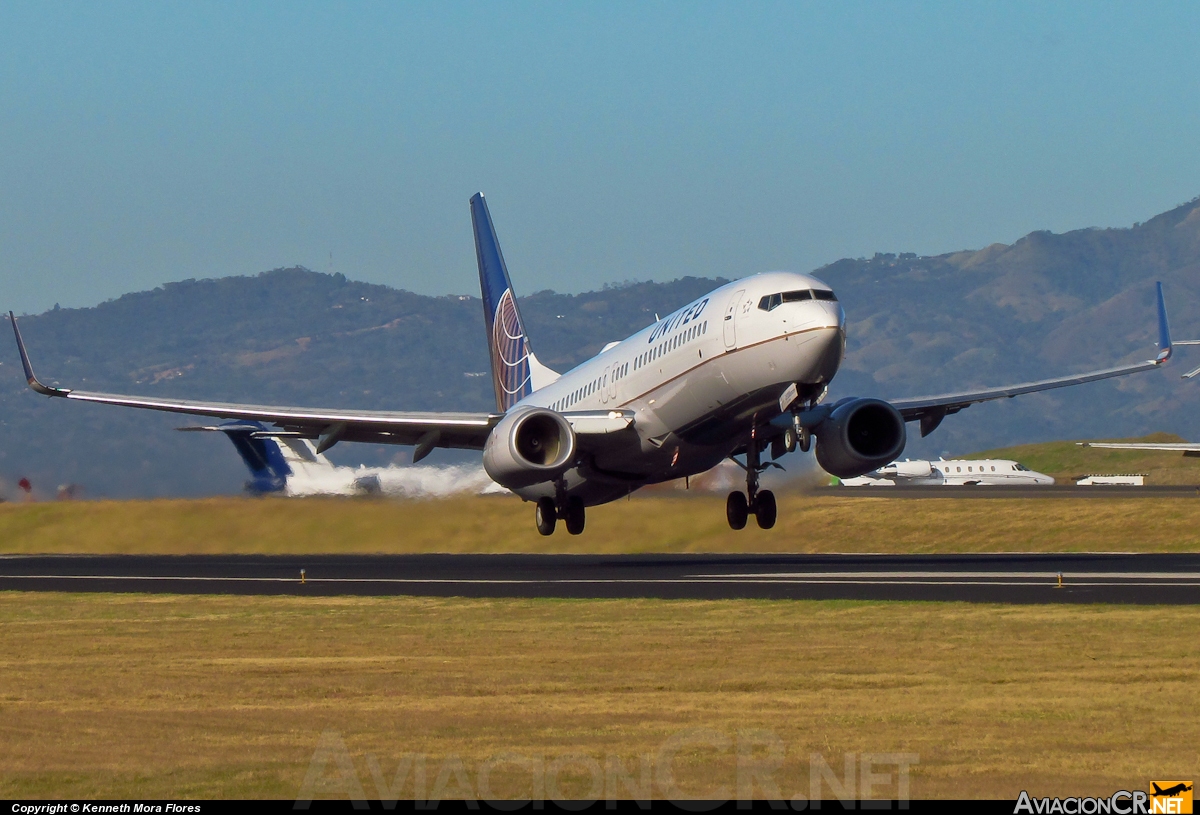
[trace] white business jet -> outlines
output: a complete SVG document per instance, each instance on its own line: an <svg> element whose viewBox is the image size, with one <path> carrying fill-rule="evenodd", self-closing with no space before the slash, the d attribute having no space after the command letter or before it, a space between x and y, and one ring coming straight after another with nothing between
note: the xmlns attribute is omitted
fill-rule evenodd
<svg viewBox="0 0 1200 815"><path fill-rule="evenodd" d="M1051 476L1031 470L1018 462L1011 460L906 460L896 461L858 477L840 480L843 486L968 486L993 485L1016 486L1052 485L1056 482Z"/></svg>
<svg viewBox="0 0 1200 815"><path fill-rule="evenodd" d="M774 526L777 512L774 494L759 487L759 474L797 446L807 451L815 438L817 462L830 474L849 479L894 461L906 447L906 422L918 422L922 437L933 431L945 417L973 404L1156 369L1172 354L1160 283L1158 290L1159 351L1154 359L1086 373L1004 387L895 400L851 396L828 404L823 399L843 359L845 315L830 287L810 274L767 272L724 285L561 375L540 363L527 336L489 211L481 193L470 200L496 402L493 413L392 412L247 405L95 393L43 385L35 376L14 318L13 324L28 384L37 394L74 400L274 424L264 435L310 439L319 454L341 441L415 445L414 463L438 447L482 450L485 470L495 482L534 503L537 530L549 536L562 519L571 535L584 531L585 507L607 503L647 485L703 472L730 457L746 472L746 490L729 493L726 506L730 527L743 529L751 513L763 529Z"/></svg>

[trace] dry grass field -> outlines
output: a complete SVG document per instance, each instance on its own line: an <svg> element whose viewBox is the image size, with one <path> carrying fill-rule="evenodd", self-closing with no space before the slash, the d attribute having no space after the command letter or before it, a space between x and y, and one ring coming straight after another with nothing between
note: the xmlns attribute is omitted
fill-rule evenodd
<svg viewBox="0 0 1200 815"><path fill-rule="evenodd" d="M1102 794L1145 786L1150 777L1191 777L1199 761L1200 607L1021 607L929 603L600 601L105 595L0 592L0 797L295 797L303 787L319 743L330 760L307 787L317 796L347 794L339 757L368 796L429 797L630 794L616 770L640 780L644 756L650 795L732 796L751 761L783 756L769 776L785 798L810 795L813 758L858 794L866 760L886 776L874 794L896 795L896 770L877 754L913 755L912 797ZM508 496L427 501L234 499L0 505L0 553L724 552L1200 551L1200 497L910 500L835 493L781 495L781 523L775 530L728 531L720 497L654 495L595 509L583 537L536 535L530 506Z"/></svg>
<svg viewBox="0 0 1200 815"><path fill-rule="evenodd" d="M563 795L587 795L592 771L615 759L637 780L640 755L648 756L655 798L664 794L662 767L672 766L677 795L734 795L739 748L761 758L772 742L783 762L769 775L785 798L810 794L810 758L816 753L844 781L844 755L915 753L910 792L915 797L1109 794L1119 788L1144 789L1150 778L1191 778L1200 764L1200 722L1194 712L1200 680L1200 607L1039 607L920 603L795 602L569 601L26 594L0 593L0 796L61 798L298 796L323 731L336 732L367 796L380 796L371 767L389 787L404 756L424 755L424 795L452 797L479 793L480 768L505 752L536 763ZM512 762L491 767L484 794L529 797L533 787L531 771ZM347 792L335 759L310 789L320 796ZM895 794L896 767L875 794ZM410 773L398 795L419 795Z"/></svg>
<svg viewBox="0 0 1200 815"><path fill-rule="evenodd" d="M918 500L868 496L831 491L780 495L780 523L772 530L731 531L725 522L723 498L710 495L639 497L590 510L585 534L576 538L561 531L548 539L535 533L532 507L511 496L475 497L422 501L396 501L361 499L259 499L243 498L110 502L97 501L0 505L0 553L291 553L518 552L810 552L1200 551L1200 495L1159 498L970 498Z"/></svg>

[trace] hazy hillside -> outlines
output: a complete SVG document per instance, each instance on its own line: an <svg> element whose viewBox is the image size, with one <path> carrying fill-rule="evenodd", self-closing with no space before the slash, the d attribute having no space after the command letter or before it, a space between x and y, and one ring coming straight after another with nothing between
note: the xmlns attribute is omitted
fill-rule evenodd
<svg viewBox="0 0 1200 815"><path fill-rule="evenodd" d="M83 309L58 309L21 320L42 378L88 389L303 405L404 409L491 409L480 301L474 297L428 297L299 269L284 269L247 277L184 281ZM1015 243L933 257L906 254L842 260L815 271L835 288L848 314L847 362L835 383L833 395L868 394L892 397L1022 381L1153 355L1153 281L1164 280L1175 337L1200 337L1200 203L1194 201L1131 228L1081 230L1060 235L1037 231ZM12 340L0 338L0 485L28 475L45 493L58 483L78 482L90 496L187 495L238 491L246 476L225 439L171 430L189 420L154 413L74 404L38 397L25 389ZM1181 382L1177 375L1200 364L1200 349L1179 349L1179 358L1168 371L972 408L947 420L929 440L912 440L908 455L935 455L1064 438L1135 436L1161 430L1200 439L1198 382ZM535 345L543 360L562 371L721 282L686 277L667 284L640 283L577 295L538 292L520 300ZM408 450L341 445L333 451L343 463L403 460ZM761 270L735 269L729 278Z"/></svg>

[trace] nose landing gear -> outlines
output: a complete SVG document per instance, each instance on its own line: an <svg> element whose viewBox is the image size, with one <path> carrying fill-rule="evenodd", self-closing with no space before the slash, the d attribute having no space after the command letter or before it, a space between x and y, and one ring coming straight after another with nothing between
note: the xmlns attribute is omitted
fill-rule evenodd
<svg viewBox="0 0 1200 815"><path fill-rule="evenodd" d="M760 528L769 529L775 525L777 518L777 503L771 490L759 490L759 473L767 466L760 462L760 446L756 434L752 434L746 450L747 462L745 466L747 482L746 494L739 491L731 492L727 498L727 519L731 529L740 530L746 526L749 514L753 513ZM734 459L735 463L741 464Z"/></svg>

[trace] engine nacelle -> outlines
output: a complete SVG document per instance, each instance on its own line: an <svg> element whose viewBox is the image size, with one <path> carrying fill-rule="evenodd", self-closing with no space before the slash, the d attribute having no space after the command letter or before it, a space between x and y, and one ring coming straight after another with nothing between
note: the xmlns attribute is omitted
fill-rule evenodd
<svg viewBox="0 0 1200 815"><path fill-rule="evenodd" d="M906 431L904 419L896 408L887 402L870 398L853 398L836 405L828 417L811 429L817 440L815 455L818 462L825 471L840 478L857 477L892 462L903 452L906 442Z"/></svg>
<svg viewBox="0 0 1200 815"><path fill-rule="evenodd" d="M517 489L557 478L574 464L576 451L575 433L566 418L557 412L543 408L522 408L507 414L490 433L483 452L484 468L491 479L505 488Z"/></svg>

